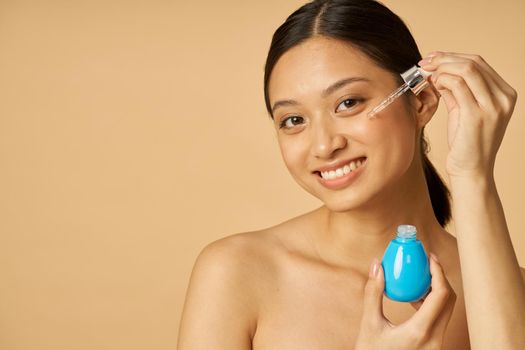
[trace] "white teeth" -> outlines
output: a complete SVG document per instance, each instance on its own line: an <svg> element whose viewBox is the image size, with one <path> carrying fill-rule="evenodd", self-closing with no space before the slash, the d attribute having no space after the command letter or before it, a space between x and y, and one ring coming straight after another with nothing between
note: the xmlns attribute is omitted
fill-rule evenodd
<svg viewBox="0 0 525 350"><path fill-rule="evenodd" d="M357 161L353 161L343 167L336 169L335 171L333 170L326 172L321 172L321 176L325 179L330 180L341 177L356 169L361 166L364 162L365 161L358 160Z"/></svg>

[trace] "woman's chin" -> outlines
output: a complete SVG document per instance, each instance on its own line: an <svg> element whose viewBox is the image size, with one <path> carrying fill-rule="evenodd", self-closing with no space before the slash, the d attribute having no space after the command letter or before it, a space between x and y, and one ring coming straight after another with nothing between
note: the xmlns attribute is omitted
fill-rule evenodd
<svg viewBox="0 0 525 350"><path fill-rule="evenodd" d="M375 191L370 188L371 186L367 186L367 191L348 191L348 193L332 193L329 197L325 194L321 196L317 196L318 199L324 203L325 207L335 212L344 212L356 210L367 210L376 205L380 205L385 199L382 195L382 191L375 190Z"/></svg>
<svg viewBox="0 0 525 350"><path fill-rule="evenodd" d="M355 210L363 207L368 202L362 198L356 197L348 197L344 198L319 198L324 204L325 207L331 211L338 212L345 212Z"/></svg>

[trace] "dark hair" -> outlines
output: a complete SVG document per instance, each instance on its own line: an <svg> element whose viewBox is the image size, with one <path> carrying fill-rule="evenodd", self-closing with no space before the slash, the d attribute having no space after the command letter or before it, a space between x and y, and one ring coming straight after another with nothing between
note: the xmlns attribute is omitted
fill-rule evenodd
<svg viewBox="0 0 525 350"><path fill-rule="evenodd" d="M269 81L272 70L279 59L286 51L310 38L317 36L329 37L345 41L365 53L379 66L393 73L398 78L400 85L403 81L399 74L411 67L422 58L416 43L405 23L394 13L378 1L370 0L314 0L304 5L292 13L280 27L274 33L265 65L264 84L264 93L266 106L269 116L273 119L268 93ZM425 138L423 128L421 140L422 163L434 213L441 226L445 227L451 218L450 199L450 193L446 185L426 155L429 150L428 143Z"/></svg>

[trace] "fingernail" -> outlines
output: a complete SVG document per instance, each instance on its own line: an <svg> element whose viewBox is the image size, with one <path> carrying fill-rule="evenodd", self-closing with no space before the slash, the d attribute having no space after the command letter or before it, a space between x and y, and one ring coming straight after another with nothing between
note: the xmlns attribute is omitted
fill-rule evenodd
<svg viewBox="0 0 525 350"><path fill-rule="evenodd" d="M433 260L437 262L439 262L438 258L437 257L434 253L431 252L430 255Z"/></svg>
<svg viewBox="0 0 525 350"><path fill-rule="evenodd" d="M431 63L432 59L432 57L428 57L423 59L418 62L419 66L427 65Z"/></svg>
<svg viewBox="0 0 525 350"><path fill-rule="evenodd" d="M379 266L379 262L377 258L374 258L372 261L370 268L369 275L372 278L376 278L378 273Z"/></svg>
<svg viewBox="0 0 525 350"><path fill-rule="evenodd" d="M430 52L427 56L428 57L434 57L442 52L440 51L434 51Z"/></svg>

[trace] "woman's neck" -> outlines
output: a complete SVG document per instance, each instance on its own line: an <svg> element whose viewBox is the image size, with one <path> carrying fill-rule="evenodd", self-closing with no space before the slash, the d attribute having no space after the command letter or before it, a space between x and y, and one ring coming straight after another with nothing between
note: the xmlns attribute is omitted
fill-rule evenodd
<svg viewBox="0 0 525 350"><path fill-rule="evenodd" d="M316 210L318 227L313 237L314 247L320 259L331 265L356 268L366 273L371 260L374 256L381 259L387 245L395 236L397 226L401 224L408 224L415 225L418 231L417 237L423 244L427 252L437 248L440 234L443 230L434 214L423 171L419 166L413 166L414 170L413 176L406 176L404 181L389 192L382 193L380 197L365 206L345 212L338 212L332 211L324 205Z"/></svg>

